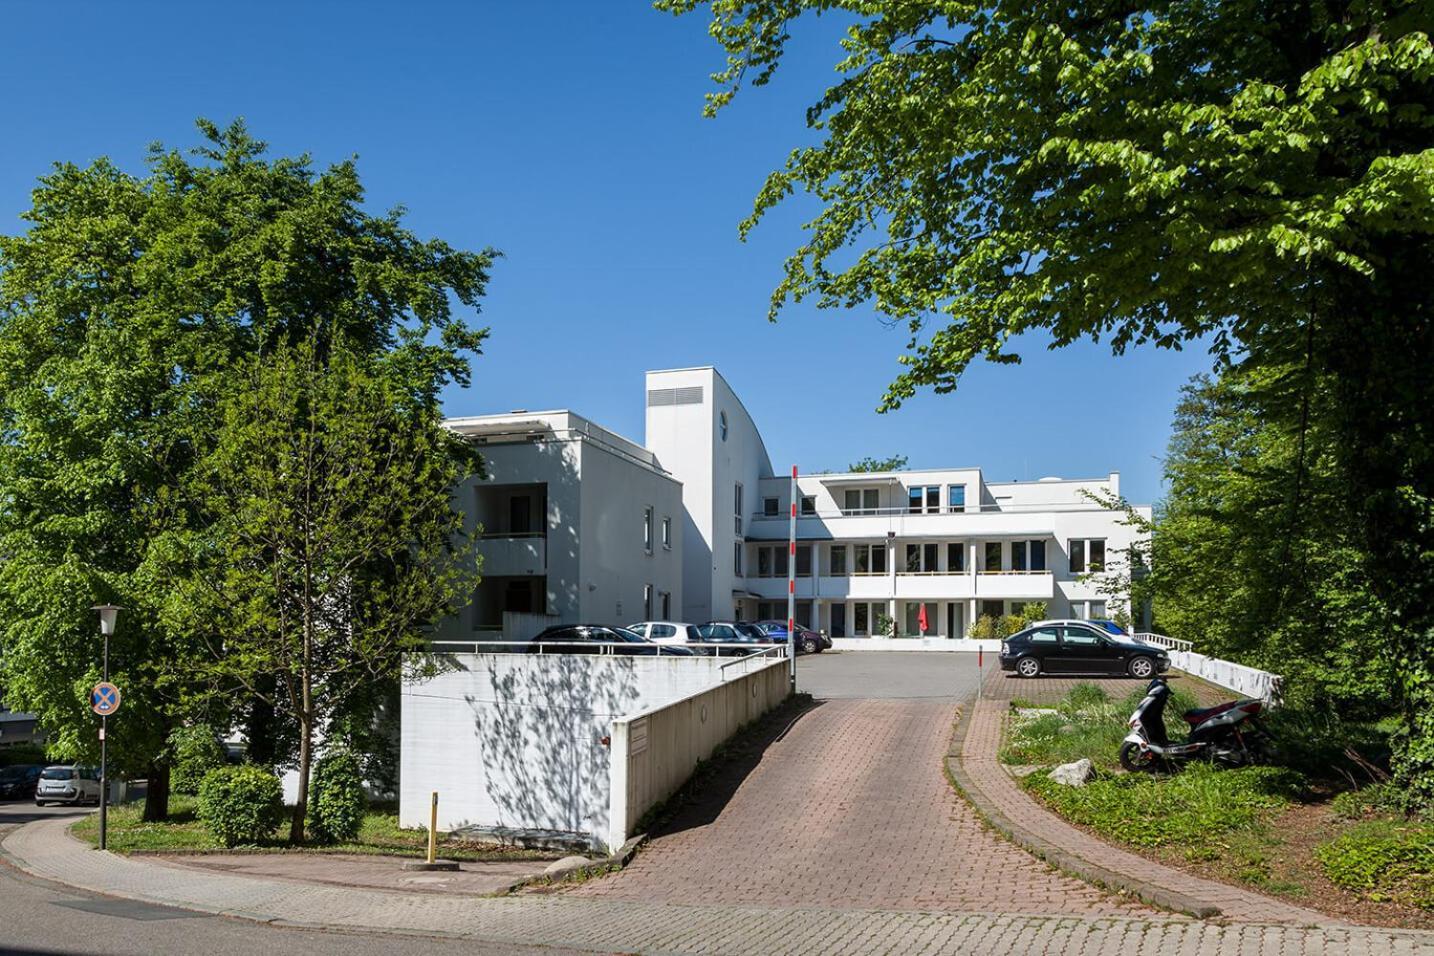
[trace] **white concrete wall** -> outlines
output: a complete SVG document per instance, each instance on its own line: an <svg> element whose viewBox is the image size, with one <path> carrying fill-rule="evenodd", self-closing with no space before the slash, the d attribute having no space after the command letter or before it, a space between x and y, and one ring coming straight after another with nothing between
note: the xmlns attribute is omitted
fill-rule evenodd
<svg viewBox="0 0 1434 956"><path fill-rule="evenodd" d="M686 697L720 681L722 658L501 654L445 654L452 668L430 679L405 683L401 698L400 826L427 826L430 792L440 792L439 827L446 830L467 826L531 829L573 836L600 845L609 834L609 751L601 739L610 735L613 719Z"/></svg>
<svg viewBox="0 0 1434 956"><path fill-rule="evenodd" d="M612 721L610 828L606 843L613 852L632 836L642 815L675 792L691 775L696 766L736 732L782 702L790 693L787 660L779 659L683 699Z"/></svg>
<svg viewBox="0 0 1434 956"><path fill-rule="evenodd" d="M1279 705L1283 694L1283 677L1269 672L1189 651L1170 650L1170 655L1172 666L1216 685L1230 689L1246 697L1261 699L1273 705Z"/></svg>

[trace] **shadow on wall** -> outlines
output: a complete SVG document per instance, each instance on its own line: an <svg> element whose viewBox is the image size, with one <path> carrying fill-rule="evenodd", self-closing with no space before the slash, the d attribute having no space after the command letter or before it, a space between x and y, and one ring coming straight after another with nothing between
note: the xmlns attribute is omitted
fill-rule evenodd
<svg viewBox="0 0 1434 956"><path fill-rule="evenodd" d="M602 742L610 733L611 719L635 708L639 694L632 658L559 655L525 656L528 663L541 662L536 666L489 669L491 701L480 701L471 694L465 697L472 713L484 787L498 817L493 821L476 821L479 825L584 835L595 838L606 833L609 813L609 747Z"/></svg>

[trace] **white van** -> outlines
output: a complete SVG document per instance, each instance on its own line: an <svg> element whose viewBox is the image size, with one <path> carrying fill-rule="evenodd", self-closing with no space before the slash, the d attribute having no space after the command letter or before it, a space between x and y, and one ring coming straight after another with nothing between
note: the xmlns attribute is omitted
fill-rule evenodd
<svg viewBox="0 0 1434 956"><path fill-rule="evenodd" d="M68 803L77 805L88 802L98 805L102 796L98 768L71 765L46 767L41 773L35 790L35 804L40 807L50 803Z"/></svg>

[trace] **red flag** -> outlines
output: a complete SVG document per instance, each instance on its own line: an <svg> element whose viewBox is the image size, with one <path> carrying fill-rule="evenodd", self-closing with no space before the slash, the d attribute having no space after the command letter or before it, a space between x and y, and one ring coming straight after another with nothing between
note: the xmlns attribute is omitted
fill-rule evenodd
<svg viewBox="0 0 1434 956"><path fill-rule="evenodd" d="M928 628L928 622L926 606L927 605L923 604L919 606L918 625L919 629L924 636Z"/></svg>

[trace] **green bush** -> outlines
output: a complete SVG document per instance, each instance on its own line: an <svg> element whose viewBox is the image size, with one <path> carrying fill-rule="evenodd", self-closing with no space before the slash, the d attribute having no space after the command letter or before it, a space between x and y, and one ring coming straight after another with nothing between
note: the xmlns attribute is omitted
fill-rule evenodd
<svg viewBox="0 0 1434 956"><path fill-rule="evenodd" d="M1434 827L1422 824L1384 821L1375 821L1358 827L1315 849L1315 855L1331 882L1377 901L1394 901L1427 909L1434 909Z"/></svg>
<svg viewBox="0 0 1434 956"><path fill-rule="evenodd" d="M27 742L2 747L0 747L0 767L17 765L36 764L43 765L49 763L44 748L40 745Z"/></svg>
<svg viewBox="0 0 1434 956"><path fill-rule="evenodd" d="M307 827L310 838L317 842L328 843L352 840L358 836L364 817L366 803L360 761L350 749L337 748L328 752L318 760L315 766L309 795Z"/></svg>
<svg viewBox="0 0 1434 956"><path fill-rule="evenodd" d="M1041 771L1027 776L1021 782L1065 817L1120 842L1143 846L1197 847L1234 832L1259 828L1268 814L1286 805L1300 790L1300 777L1288 771L1262 766L1227 771L1196 763L1171 776L1144 774L1104 775L1079 788L1058 784Z"/></svg>
<svg viewBox="0 0 1434 956"><path fill-rule="evenodd" d="M196 794L207 773L226 764L226 753L213 729L205 724L195 724L177 729L170 734L169 743L172 758L170 784L174 792L186 794Z"/></svg>
<svg viewBox="0 0 1434 956"><path fill-rule="evenodd" d="M265 769L252 765L221 767L208 772L200 784L197 817L218 843L226 847L256 844L271 836L283 815L282 788L279 779Z"/></svg>
<svg viewBox="0 0 1434 956"><path fill-rule="evenodd" d="M1331 808L1336 815L1346 819L1357 820L1375 814L1397 814L1401 811L1403 794L1391 784L1386 782L1338 793L1331 802Z"/></svg>

